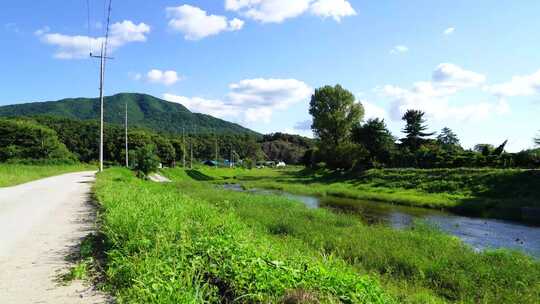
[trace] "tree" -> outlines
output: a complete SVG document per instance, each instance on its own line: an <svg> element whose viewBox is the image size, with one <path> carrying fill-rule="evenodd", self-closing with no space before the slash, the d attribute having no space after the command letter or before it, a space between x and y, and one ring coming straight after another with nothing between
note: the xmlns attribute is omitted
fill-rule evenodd
<svg viewBox="0 0 540 304"><path fill-rule="evenodd" d="M174 147L168 139L158 135L157 135L152 138L155 145L157 154L163 164L168 166L172 166L174 163L176 155L176 151L175 151Z"/></svg>
<svg viewBox="0 0 540 304"><path fill-rule="evenodd" d="M365 168L367 163L368 163L369 153L363 146L355 143L349 142L343 142L335 146L321 147L320 152L325 162L327 167L333 169L342 169L346 170L355 169L361 169Z"/></svg>
<svg viewBox="0 0 540 304"><path fill-rule="evenodd" d="M131 157L133 165L133 168L137 173L139 177L145 177L149 174L156 171L159 165L159 159L156 153L156 147L153 145L146 145L138 148L132 152Z"/></svg>
<svg viewBox="0 0 540 304"><path fill-rule="evenodd" d="M535 144L540 146L540 136L534 139Z"/></svg>
<svg viewBox="0 0 540 304"><path fill-rule="evenodd" d="M507 145L508 141L509 140L505 140L501 145L494 150L492 154L495 156L500 156L504 153L506 145Z"/></svg>
<svg viewBox="0 0 540 304"><path fill-rule="evenodd" d="M61 160L74 161L74 155L68 151L65 145L61 143L55 131L29 120L0 119L0 161L4 161L12 159L57 160Z"/></svg>
<svg viewBox="0 0 540 304"><path fill-rule="evenodd" d="M354 127L352 134L352 138L355 143L360 144L368 150L372 159L372 163L375 162L387 164L390 162L392 153L393 153L395 146L395 139L389 130L388 131L385 121L377 118L367 120L365 124Z"/></svg>
<svg viewBox="0 0 540 304"><path fill-rule="evenodd" d="M437 142L442 145L445 146L458 146L460 145L460 141L457 136L450 128L446 127L444 127L441 131L441 132L437 137Z"/></svg>
<svg viewBox="0 0 540 304"><path fill-rule="evenodd" d="M490 156L495 149L495 148L493 145L489 144L478 144L474 146L473 150L480 153L484 156Z"/></svg>
<svg viewBox="0 0 540 304"><path fill-rule="evenodd" d="M415 110L409 110L403 115L402 120L406 121L406 125L402 132L406 134L405 138L401 139L402 144L408 148L412 151L416 151L426 140L426 138L435 134L436 133L427 133L425 132L428 128L426 124L426 120L424 118L425 113L423 111Z"/></svg>
<svg viewBox="0 0 540 304"><path fill-rule="evenodd" d="M330 145L337 146L349 139L353 126L357 124L362 120L364 113L364 109L361 103L357 103L353 94L340 86L340 85L333 86L325 86L316 90L311 99L309 112L313 117L312 129L317 137L321 140L321 145Z"/></svg>

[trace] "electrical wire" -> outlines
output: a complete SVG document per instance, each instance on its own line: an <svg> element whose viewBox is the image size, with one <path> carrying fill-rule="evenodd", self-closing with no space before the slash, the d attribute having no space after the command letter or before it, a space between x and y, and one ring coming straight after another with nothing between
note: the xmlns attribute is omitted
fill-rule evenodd
<svg viewBox="0 0 540 304"><path fill-rule="evenodd" d="M112 8L112 0L109 0L109 4L107 16L106 31L105 39L104 52L104 56L107 56L107 49L109 37L110 21L111 14Z"/></svg>
<svg viewBox="0 0 540 304"><path fill-rule="evenodd" d="M91 57L92 55L92 47L91 28L91 15L90 0L86 0L87 8L87 30L88 34L87 36L89 48L89 53Z"/></svg>

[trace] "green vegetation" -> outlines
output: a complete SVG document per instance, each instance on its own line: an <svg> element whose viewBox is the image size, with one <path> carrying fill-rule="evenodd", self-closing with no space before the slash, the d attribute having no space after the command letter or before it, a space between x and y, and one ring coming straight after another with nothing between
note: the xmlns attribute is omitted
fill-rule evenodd
<svg viewBox="0 0 540 304"><path fill-rule="evenodd" d="M312 170L293 168L285 170L215 170L203 169L206 174L226 179L223 181L239 183L248 188L262 188L282 190L293 193L308 194L322 196L326 195L358 199L387 202L410 206L447 210L472 216L501 218L521 221L525 221L521 208L526 207L540 208L540 190L537 186L540 182L540 171L534 170L502 169L374 169L359 173L351 173L335 172L322 169Z"/></svg>
<svg viewBox="0 0 540 304"><path fill-rule="evenodd" d="M243 134L255 136L260 135L255 132L232 123L206 115L193 113L180 104L168 102L145 94L139 94L123 93L105 98L105 121L122 126L124 122L125 103L127 103L130 122L133 126L150 129L159 132L178 134L182 134L184 128L189 133L200 133L204 134L216 132L222 134ZM0 107L0 117L13 117L45 115L82 120L96 120L99 116L99 98L76 98L57 101L11 105Z"/></svg>
<svg viewBox="0 0 540 304"><path fill-rule="evenodd" d="M65 173L89 170L95 170L98 168L92 165L78 164L38 164L40 163L32 164L4 164L0 163L0 187L5 187L12 186L43 178L57 175Z"/></svg>
<svg viewBox="0 0 540 304"><path fill-rule="evenodd" d="M338 85L334 87L326 86L316 90L312 97L310 108L310 113L313 117L312 129L316 137L316 148L308 151L304 158L304 165L311 167L325 167L331 169L358 171L373 168L458 168L462 167L475 168L495 167L500 168L538 168L540 164L540 149L522 151L518 153L506 153L505 149L508 139L496 148L489 144L478 144L474 149L466 150L462 147L456 134L448 127L443 128L437 138L431 138L437 133L428 131L429 127L424 112L412 109L407 110L402 118L405 124L402 132L406 135L398 141L387 128L384 120L374 119L363 121L363 108L361 103L355 103L353 94Z"/></svg>
<svg viewBox="0 0 540 304"><path fill-rule="evenodd" d="M30 121L26 121L6 119L0 119L0 162L4 162L8 160L21 159L25 159L70 160L74 159L73 155L68 151L64 144L59 141L56 132L46 127Z"/></svg>
<svg viewBox="0 0 540 304"><path fill-rule="evenodd" d="M106 282L121 303L292 303L390 303L394 301L378 286L377 282L364 275L359 275L353 266L336 256L325 254L299 239L286 236L279 227L269 231L244 219L239 212L242 206L237 204L250 204L249 196L244 196L239 200L215 200L201 197L207 190L213 199L220 193L228 195L225 191L216 192L211 185L190 180L188 185L202 192L184 192L183 184L159 184L143 181L134 177L130 171L123 169L111 169L99 175L95 188L97 197L103 209L101 230L106 238L107 263L106 268ZM299 210L298 204L273 198L277 204ZM268 198L258 197L258 205ZM313 301L302 302L301 299Z"/></svg>
<svg viewBox="0 0 540 304"><path fill-rule="evenodd" d="M153 172L157 171L159 164L159 159L156 154L155 147L151 145L148 145L137 149L134 151L132 159L133 164L133 168L137 173L137 175L141 177L145 177L149 174Z"/></svg>
<svg viewBox="0 0 540 304"><path fill-rule="evenodd" d="M161 172L177 183L161 189L172 188L177 193L188 196L201 204L210 204L222 213L231 212L258 237L265 236L264 242L269 242L271 247L285 246L290 251L300 249L306 257L317 251L316 256L325 256L343 260L359 274L369 274L380 281L384 288L400 303L437 303L454 302L477 303L537 303L540 298L540 263L519 253L501 250L478 253L457 239L443 234L420 223L408 230L396 230L381 226L367 226L351 215L334 213L323 209L311 210L303 205L275 195L259 195L223 190L215 187L213 183L250 176L253 181L263 177L266 170L239 170L240 174L235 175L232 170L213 169L189 170L168 169Z"/></svg>

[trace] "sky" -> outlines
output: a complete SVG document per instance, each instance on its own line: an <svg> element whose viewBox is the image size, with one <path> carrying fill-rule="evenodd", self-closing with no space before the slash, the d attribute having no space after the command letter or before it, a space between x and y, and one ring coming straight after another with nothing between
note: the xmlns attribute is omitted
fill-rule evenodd
<svg viewBox="0 0 540 304"><path fill-rule="evenodd" d="M396 137L402 137L403 122L399 119L407 109L425 110L430 130L437 131L446 126L455 131L466 149L483 142L498 145L508 138L508 151L514 151L534 147L533 139L540 129L540 79L540 17L540 0L480 0L429 1L421 0L204 0L200 1L164 0L113 0L108 54L115 58L107 62L105 91L107 95L123 92L145 93L184 105L194 112L202 112L240 124L262 133L285 132L311 136L309 102L314 89L322 86L339 84L353 93L366 109L366 118L383 118ZM98 95L99 62L89 57L90 51L98 55L105 30L105 0L21 0L0 2L0 61L2 67L0 105L53 100L70 97L94 97Z"/></svg>

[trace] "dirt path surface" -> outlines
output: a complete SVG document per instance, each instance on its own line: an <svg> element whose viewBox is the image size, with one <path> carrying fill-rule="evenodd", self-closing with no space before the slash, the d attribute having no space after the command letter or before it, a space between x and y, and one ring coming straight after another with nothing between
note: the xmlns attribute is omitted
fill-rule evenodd
<svg viewBox="0 0 540 304"><path fill-rule="evenodd" d="M89 202L89 193L95 177L95 172L79 172L48 178L9 188L0 188L0 304L23 303L105 303L109 300L102 294L95 292L91 286L86 286L79 282L73 282L65 287L58 283L58 275L66 272L69 267L66 257L73 252L84 236L91 232L94 227L94 211Z"/></svg>

